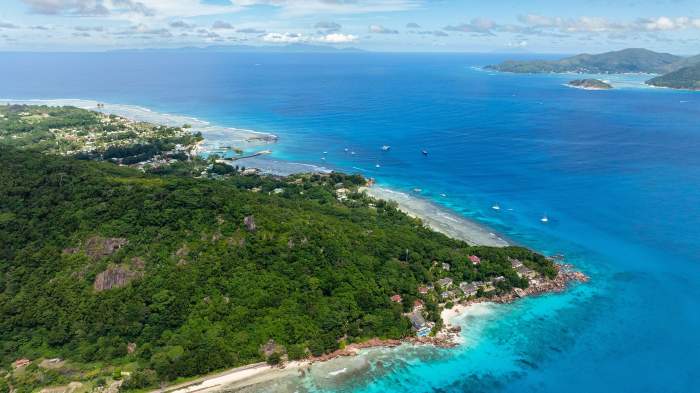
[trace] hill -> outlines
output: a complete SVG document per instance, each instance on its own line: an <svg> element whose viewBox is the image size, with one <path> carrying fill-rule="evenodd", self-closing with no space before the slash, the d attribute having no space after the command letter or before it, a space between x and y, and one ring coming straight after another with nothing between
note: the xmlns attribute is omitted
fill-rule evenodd
<svg viewBox="0 0 700 393"><path fill-rule="evenodd" d="M684 64L700 59L686 58L665 53L659 53L644 49L637 49L633 48L593 55L583 54L558 60L550 61L537 60L533 61L507 61L500 64L487 66L486 68L505 72L524 73L563 73L567 72L600 74L611 73L665 73L678 69Z"/></svg>
<svg viewBox="0 0 700 393"><path fill-rule="evenodd" d="M700 63L692 66L686 67L664 75L650 79L646 83L653 86L661 87L665 87L677 89L681 89L700 90Z"/></svg>
<svg viewBox="0 0 700 393"><path fill-rule="evenodd" d="M424 302L424 318L440 328L441 287L437 282L441 278L481 283L475 297L497 295L530 285L513 267L516 259L535 271L549 278L557 274L553 262L524 248L473 247L435 232L401 212L391 203L377 201L355 192L366 180L357 175L331 174L301 175L284 178L242 175L246 171L196 158L142 171L108 162L99 154L83 160L43 153L38 145L21 143L17 146L0 146L0 362L4 366L26 357L8 377L0 379L0 391L10 385L19 393L78 380L92 388L121 375L120 370L131 372L126 388L155 387L159 382L265 360L296 359L327 353L345 345L373 338L402 338L416 334L407 315L418 298ZM32 126L20 120L23 126L3 134L12 141L15 135L32 135ZM92 121L88 111L66 109L66 115ZM60 357L60 369L36 366ZM419 292L420 285L433 289Z"/></svg>

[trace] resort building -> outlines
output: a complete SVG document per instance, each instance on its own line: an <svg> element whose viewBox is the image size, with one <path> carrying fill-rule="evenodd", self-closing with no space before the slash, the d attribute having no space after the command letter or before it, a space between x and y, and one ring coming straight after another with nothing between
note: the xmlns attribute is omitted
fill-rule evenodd
<svg viewBox="0 0 700 393"><path fill-rule="evenodd" d="M475 255L471 255L470 254L469 259L473 265L478 265L481 263L481 259L477 256Z"/></svg>
<svg viewBox="0 0 700 393"><path fill-rule="evenodd" d="M459 286L465 296L469 297L472 296L476 296L477 292L477 286L473 283L462 282Z"/></svg>
<svg viewBox="0 0 700 393"><path fill-rule="evenodd" d="M397 303L401 303L403 299L402 298L399 294L394 294L396 295L391 296L390 300L393 302Z"/></svg>
<svg viewBox="0 0 700 393"><path fill-rule="evenodd" d="M446 289L451 287L453 283L453 279L448 277L449 278L445 278L438 280L438 284L442 289Z"/></svg>

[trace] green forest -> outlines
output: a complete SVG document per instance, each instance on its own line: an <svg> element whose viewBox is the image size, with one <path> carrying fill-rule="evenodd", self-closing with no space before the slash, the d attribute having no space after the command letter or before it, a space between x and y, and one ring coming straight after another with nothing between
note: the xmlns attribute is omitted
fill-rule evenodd
<svg viewBox="0 0 700 393"><path fill-rule="evenodd" d="M261 347L273 340L275 353L293 359L324 354L350 343L373 338L401 338L414 334L405 315L417 297L423 297L431 320L440 319L436 297L417 294L417 286L448 276L458 281L484 280L501 275L507 279L499 284L499 291L528 284L514 272L508 258L518 258L530 267L550 277L556 274L552 263L540 255L519 247L496 248L473 247L435 232L396 209L395 204L374 200L353 191L342 203L335 196L339 187L355 190L366 182L361 176L338 174L297 175L285 178L266 176L243 176L234 170L208 178L193 178L183 162L177 170L148 173L110 163L83 160L0 146L0 368L10 371L16 359L62 358L71 363L72 374L40 369L33 364L22 374L0 375L0 393L12 386L20 393L77 379L96 384L122 366L133 374L124 388L141 388L184 377L266 360ZM468 261L469 254L480 256L482 263L476 266ZM389 301L393 294L402 294L403 304ZM434 267L444 262L452 264L449 272Z"/></svg>

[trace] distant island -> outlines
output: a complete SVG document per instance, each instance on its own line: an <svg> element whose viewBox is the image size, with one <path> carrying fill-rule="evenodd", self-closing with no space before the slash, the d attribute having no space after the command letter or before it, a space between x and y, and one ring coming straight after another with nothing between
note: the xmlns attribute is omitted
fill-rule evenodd
<svg viewBox="0 0 700 393"><path fill-rule="evenodd" d="M504 72L521 73L570 73L593 74L612 74L639 73L658 74L663 75L646 82L651 85L682 89L697 89L700 84L700 75L698 71L700 63L700 55L689 57L678 56L666 53L660 53L645 49L633 48L617 51L608 52L600 54L582 54L557 60L539 60L517 61L510 60L494 65L487 65L486 69Z"/></svg>
<svg viewBox="0 0 700 393"><path fill-rule="evenodd" d="M648 85L678 89L700 90L700 63L692 66L686 67L680 69L658 77L653 78L646 82Z"/></svg>
<svg viewBox="0 0 700 393"><path fill-rule="evenodd" d="M523 73L577 73L600 74L641 73L661 74L673 71L682 67L687 58L665 53L659 53L644 49L627 49L599 54L582 54L557 60L548 61L544 60L520 61L506 61L500 64L487 66L486 68L504 72ZM696 60L700 62L700 57Z"/></svg>
<svg viewBox="0 0 700 393"><path fill-rule="evenodd" d="M569 86L588 90L608 90L613 88L613 86L603 81L596 79L577 79L569 82L568 83Z"/></svg>

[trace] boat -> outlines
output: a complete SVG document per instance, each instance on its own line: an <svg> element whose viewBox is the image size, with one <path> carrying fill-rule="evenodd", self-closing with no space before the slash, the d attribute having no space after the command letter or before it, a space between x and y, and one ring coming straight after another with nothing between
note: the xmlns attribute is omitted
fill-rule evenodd
<svg viewBox="0 0 700 393"><path fill-rule="evenodd" d="M414 188L413 191L417 193L423 192L422 191L422 189L418 188Z"/></svg>
<svg viewBox="0 0 700 393"><path fill-rule="evenodd" d="M353 151L349 153L352 155L354 155L357 154Z"/></svg>
<svg viewBox="0 0 700 393"><path fill-rule="evenodd" d="M344 151L347 152L350 150L347 148L345 148Z"/></svg>
<svg viewBox="0 0 700 393"><path fill-rule="evenodd" d="M389 151L391 148L391 146L387 145L383 145L382 148L383 151Z"/></svg>
<svg viewBox="0 0 700 393"><path fill-rule="evenodd" d="M548 223L549 221L548 217L546 216L548 215L545 215L539 220L543 223Z"/></svg>
<svg viewBox="0 0 700 393"><path fill-rule="evenodd" d="M440 196L443 197L447 197L447 196L445 193L441 193Z"/></svg>
<svg viewBox="0 0 700 393"><path fill-rule="evenodd" d="M493 205L492 208L494 210L499 211L501 209L499 205Z"/></svg>
<svg viewBox="0 0 700 393"><path fill-rule="evenodd" d="M375 166L376 168L380 168L380 164L376 164Z"/></svg>
<svg viewBox="0 0 700 393"><path fill-rule="evenodd" d="M427 150L422 150L422 154L425 156L429 155L428 154Z"/></svg>

